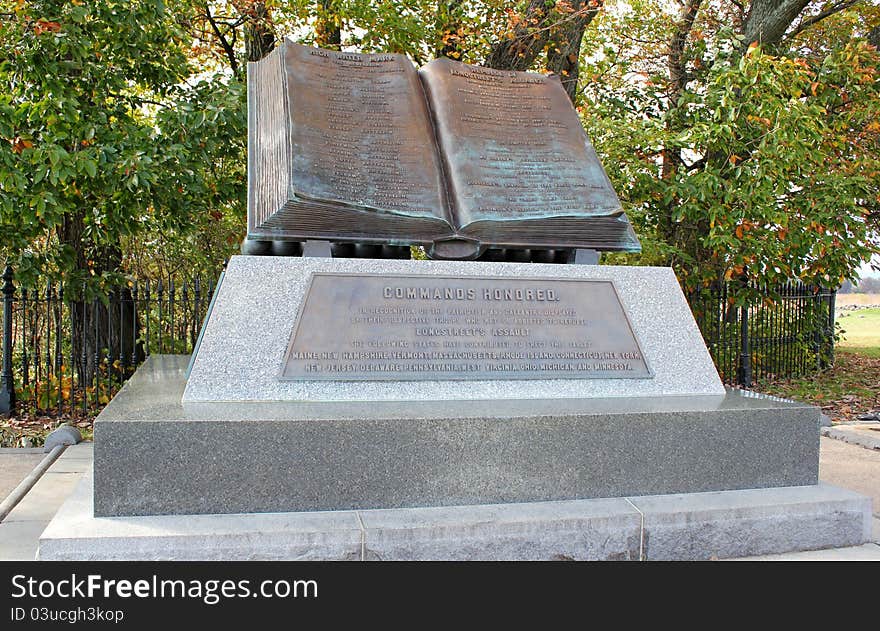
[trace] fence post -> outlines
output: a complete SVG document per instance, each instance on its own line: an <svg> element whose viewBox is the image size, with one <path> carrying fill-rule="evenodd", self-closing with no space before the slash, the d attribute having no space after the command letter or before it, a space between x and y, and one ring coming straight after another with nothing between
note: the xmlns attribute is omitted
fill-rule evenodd
<svg viewBox="0 0 880 631"><path fill-rule="evenodd" d="M11 413L15 400L14 382L12 368L12 336L13 332L12 319L12 311L14 291L12 267L7 265L2 276L3 282L2 292L3 296L3 337L2 370L0 374L0 413L5 414Z"/></svg>
<svg viewBox="0 0 880 631"><path fill-rule="evenodd" d="M828 325L826 340L828 352L825 358L826 365L823 367L827 368L834 365L835 341L836 296L836 290L831 290L829 298L829 306Z"/></svg>
<svg viewBox="0 0 880 631"><path fill-rule="evenodd" d="M825 293L822 288L818 288L817 294L820 305L827 305L828 313L821 313L816 317L817 323L814 330L814 349L816 356L816 366L818 370L824 370L833 364L834 326L834 313L836 292L829 290L825 301Z"/></svg>
<svg viewBox="0 0 880 631"><path fill-rule="evenodd" d="M738 384L749 389L752 385L752 371L750 357L749 322L748 314L749 306L746 304L740 308L741 314L740 324L741 330L741 347L738 370L737 379Z"/></svg>
<svg viewBox="0 0 880 631"><path fill-rule="evenodd" d="M812 345L815 361L815 370L818 371L822 369L822 354L823 338L825 334L825 323L820 312L820 306L824 301L820 287L816 286L811 286L811 310L813 333Z"/></svg>

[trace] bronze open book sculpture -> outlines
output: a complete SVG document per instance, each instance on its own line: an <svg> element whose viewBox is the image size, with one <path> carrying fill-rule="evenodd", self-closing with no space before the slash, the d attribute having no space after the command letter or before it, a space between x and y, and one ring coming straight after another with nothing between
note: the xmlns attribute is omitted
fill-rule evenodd
<svg viewBox="0 0 880 631"><path fill-rule="evenodd" d="M608 251L639 251L639 242L557 76L488 69L446 59L435 60L417 70L405 55L341 53L284 42L264 60L249 65L249 171L248 238L258 240L355 242L394 245L423 245L435 258L475 258L488 248L584 248Z"/></svg>

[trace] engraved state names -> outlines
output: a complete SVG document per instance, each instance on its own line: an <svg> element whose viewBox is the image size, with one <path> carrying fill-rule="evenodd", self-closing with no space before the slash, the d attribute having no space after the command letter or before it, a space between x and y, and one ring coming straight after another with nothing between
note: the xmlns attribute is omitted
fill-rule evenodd
<svg viewBox="0 0 880 631"><path fill-rule="evenodd" d="M616 291L611 281L315 273L302 303L281 371L282 380L427 380L645 378L652 377Z"/></svg>

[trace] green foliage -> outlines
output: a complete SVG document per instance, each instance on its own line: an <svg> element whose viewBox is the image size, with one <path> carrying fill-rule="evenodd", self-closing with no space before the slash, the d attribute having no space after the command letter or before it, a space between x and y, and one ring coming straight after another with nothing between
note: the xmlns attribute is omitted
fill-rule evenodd
<svg viewBox="0 0 880 631"><path fill-rule="evenodd" d="M331 20L343 29L342 44L344 48L365 52L390 52L406 54L419 64L429 61L438 49L447 46L457 50L449 56L471 63L482 63L488 55L493 43L511 29L511 20L526 8L527 2L512 3L495 0L484 1L384 0L331 0L328 4L310 0L295 0L291 2L270 2L278 35L288 35L300 42L311 45L317 40L313 26L318 18Z"/></svg>
<svg viewBox="0 0 880 631"><path fill-rule="evenodd" d="M0 10L10 15L0 23L0 82L10 87L0 97L0 228L3 234L2 255L15 262L18 281L30 285L37 276L62 278L72 287L85 286L87 296L98 294L107 282L118 282L119 261L105 260L107 253L149 235L159 242L166 236L185 239L209 222L223 223L212 214L232 207L240 213L244 186L243 148L245 129L240 86L231 87L215 76L191 86L185 82L195 70L189 65L190 39L177 22L187 15L179 7L174 11L158 0L68 2L61 0L44 0L29 3L4 1ZM226 164L234 152L235 165Z"/></svg>
<svg viewBox="0 0 880 631"><path fill-rule="evenodd" d="M245 232L247 177L246 169L247 127L245 85L238 79L220 73L178 89L174 108L163 108L156 113L155 124L164 143L162 167L159 174L154 202L148 209L147 230L133 238L126 240L127 268L141 278L195 277L214 278L229 256L237 252Z"/></svg>
<svg viewBox="0 0 880 631"><path fill-rule="evenodd" d="M142 216L151 202L161 148L145 110L148 101L165 97L186 70L186 55L179 44L180 35L160 2L95 2L84 5L52 0L32 3L5 3L15 17L2 23L0 79L11 87L4 99L2 137L8 141L0 144L0 227L5 235L4 254L18 259L17 271L20 279L36 273L64 274L76 284L92 280L84 274L95 269L89 252L76 253L71 242L52 238L75 216L81 218L83 238L96 245L111 243L138 230Z"/></svg>
<svg viewBox="0 0 880 631"><path fill-rule="evenodd" d="M861 263L880 251L880 242L869 217L880 201L880 154L877 150L880 110L880 56L859 37L814 50L778 50L773 55L753 45L742 55L743 42L728 28L720 28L708 18L693 30L683 56L687 75L680 93L670 81L663 48L677 23L672 18L648 20L650 1L621 16L606 13L584 74L598 84L587 84L583 119L636 226L644 247L642 257L606 257L607 261L621 260L674 265L687 290L696 291L716 281L743 278L772 285L796 278L810 284L834 286L853 276ZM759 297L746 292L736 296L739 304Z"/></svg>
<svg viewBox="0 0 880 631"><path fill-rule="evenodd" d="M702 267L693 282L707 282L720 273L726 278L742 275L772 283L784 282L795 276L812 283L836 286L877 249L858 202L871 194L873 179L864 175L880 169L877 155L859 154L848 149L850 121L827 116L844 85L858 84L851 70L855 62L877 65L876 55L862 44L851 44L828 55L820 68L813 68L804 61L766 55L755 49L734 63L716 63L708 77L707 94L698 100L693 94L686 105L697 104L685 117L684 130L671 142L709 158L704 167L692 170L682 164L652 209L655 213L672 211L671 221L704 228L697 237L700 247L709 252L715 265ZM867 102L878 97L876 84L868 94L860 95Z"/></svg>
<svg viewBox="0 0 880 631"><path fill-rule="evenodd" d="M566 26L599 4L552 0L539 8L534 2L391 0L187 1L166 4L157 0L0 0L0 81L9 88L0 92L0 255L16 264L18 280L28 286L40 275L59 277L95 296L122 271L145 276L212 275L236 249L244 233L246 174L245 42L258 14L262 31L313 44L317 23L341 28L343 48L367 52L401 52L420 64L441 53L472 63L483 63L503 45L512 64L522 54L531 70L546 69L550 56L569 50ZM746 47L736 32L738 6L725 0L701 3L695 23L684 34L680 51L681 81L673 77L671 43L681 24L680 6L658 0L631 0L608 5L589 26L580 50L580 89L575 96L587 129L643 242L642 255L606 255L606 262L674 265L689 292L718 280L744 277L771 283L796 277L809 283L837 284L880 248L870 214L880 203L880 60L864 35L880 22L880 9L870 4L840 11L767 50ZM817 14L821 7L810 4L803 14Z"/></svg>

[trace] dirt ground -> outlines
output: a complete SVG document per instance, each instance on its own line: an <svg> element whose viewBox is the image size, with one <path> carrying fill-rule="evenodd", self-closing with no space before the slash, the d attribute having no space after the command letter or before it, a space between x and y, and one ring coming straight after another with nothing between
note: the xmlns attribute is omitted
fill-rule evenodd
<svg viewBox="0 0 880 631"><path fill-rule="evenodd" d="M843 294L837 293L835 300L835 304L838 308L851 305L864 306L880 306L880 294Z"/></svg>
<svg viewBox="0 0 880 631"><path fill-rule="evenodd" d="M834 367L817 374L794 379L758 384L752 389L768 394L807 402L819 407L835 422L857 421L860 416L870 413L880 411L880 356L872 356L859 352L841 352L836 352Z"/></svg>

